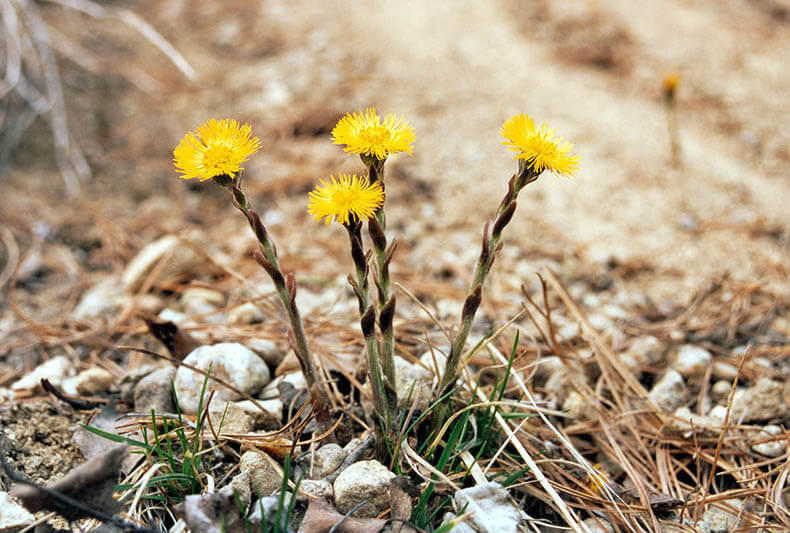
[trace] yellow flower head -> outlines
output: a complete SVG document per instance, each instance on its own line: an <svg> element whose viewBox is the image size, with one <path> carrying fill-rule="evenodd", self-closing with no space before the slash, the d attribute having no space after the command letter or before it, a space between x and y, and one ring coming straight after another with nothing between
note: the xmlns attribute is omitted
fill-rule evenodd
<svg viewBox="0 0 790 533"><path fill-rule="evenodd" d="M198 127L197 132L188 132L174 151L174 164L183 179L198 178L202 181L223 175L233 178L242 169L241 164L261 147L260 140L256 137L251 137L251 128L248 124L240 125L236 120L230 119L217 120L212 119Z"/></svg>
<svg viewBox="0 0 790 533"><path fill-rule="evenodd" d="M665 91L668 92L675 91L680 81L680 74L676 72L673 72L666 74L662 80L662 84Z"/></svg>
<svg viewBox="0 0 790 533"><path fill-rule="evenodd" d="M377 115L374 108L369 108L363 113L348 113L340 119L332 132L333 143L346 145L345 152L367 155L373 155L380 160L386 159L388 155L402 152L411 153L412 149L411 145L415 139L415 131L405 118L389 114L382 118Z"/></svg>
<svg viewBox="0 0 790 533"><path fill-rule="evenodd" d="M375 214L376 209L382 205L384 200L384 190L379 182L369 183L367 178L354 175L346 175L341 173L337 181L334 176L330 176L331 183L320 179L320 185L316 186L315 190L309 193L310 201L307 209L316 221L325 217L328 226L334 218L342 224L348 224L353 218L359 220L367 220Z"/></svg>
<svg viewBox="0 0 790 533"><path fill-rule="evenodd" d="M554 139L555 129L549 129L546 122L536 129L533 119L523 113L510 118L502 127L501 134L506 139L503 143L516 152L516 159L524 160L538 173L547 170L562 176L571 177L578 169L579 156L570 153L574 145L564 141L560 138Z"/></svg>

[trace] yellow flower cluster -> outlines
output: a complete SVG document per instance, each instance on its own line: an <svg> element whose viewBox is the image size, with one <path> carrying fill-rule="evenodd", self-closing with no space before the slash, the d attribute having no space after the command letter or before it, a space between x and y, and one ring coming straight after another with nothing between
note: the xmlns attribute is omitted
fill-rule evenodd
<svg viewBox="0 0 790 533"><path fill-rule="evenodd" d="M550 129L545 122L539 128L535 127L534 120L527 115L522 113L511 118L502 127L501 134L505 139L504 144L517 153L514 158L524 160L538 173L548 170L561 176L570 177L578 170L579 155L572 154L573 144L564 141L560 138L554 139L555 129Z"/></svg>
<svg viewBox="0 0 790 533"><path fill-rule="evenodd" d="M370 183L367 178L354 175L346 175L341 173L338 180L334 176L330 176L331 183L320 179L320 184L309 195L310 201L307 209L316 221L326 217L326 224L329 225L333 219L344 225L349 223L354 218L358 220L367 220L375 214L376 209L382 205L384 200L384 192L380 182Z"/></svg>
<svg viewBox="0 0 790 533"><path fill-rule="evenodd" d="M230 119L217 120L213 118L199 127L196 132L188 132L174 151L174 164L183 179L197 178L202 181L221 176L234 178L239 171L243 170L242 163L261 147L260 141L257 137L251 136L251 128L248 124L240 125L236 120Z"/></svg>
<svg viewBox="0 0 790 533"><path fill-rule="evenodd" d="M382 118L378 116L374 108L369 108L363 113L348 113L338 122L332 132L332 136L334 144L344 144L346 152L364 155L372 155L381 161L391 155L403 152L412 153L411 145L415 139L415 133L413 127L403 118L392 114L388 114Z"/></svg>

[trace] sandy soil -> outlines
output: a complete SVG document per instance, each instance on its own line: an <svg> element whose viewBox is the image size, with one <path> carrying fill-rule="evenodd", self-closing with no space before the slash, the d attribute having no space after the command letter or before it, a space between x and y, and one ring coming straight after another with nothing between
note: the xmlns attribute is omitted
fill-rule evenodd
<svg viewBox="0 0 790 533"><path fill-rule="evenodd" d="M340 113L370 105L407 116L419 134L414 156L401 158L396 165L399 173L429 185L436 195L424 199L417 189L406 206L391 204L393 221L414 219L413 202L429 204L420 213L431 217L433 230L417 229L427 241L447 241L447 230L476 238L482 221L491 213L514 166L497 133L504 120L522 110L553 125L583 155L581 170L573 181L546 177L522 195L520 212L509 241L527 250L537 247L598 262L643 259L654 269L643 283L658 296L671 296L727 272L740 279L759 280L786 290L790 191L787 168L790 146L786 125L788 73L782 58L790 42L788 6L767 0L744 2L665 2L641 6L629 1L598 2L575 0L561 3L543 2L234 2L231 9L213 2L135 2L128 4L169 38L199 73L195 83L185 82L157 51L120 26L53 7L46 14L69 35L80 35L80 25L91 27L122 50L107 49L134 68L145 68L155 82L149 95L112 75L91 87L72 87L75 119L77 136L98 169L97 181L128 195L128 187L146 197L151 184L171 191L177 186L168 162L170 149L183 132L207 117L232 115L250 121L266 143L266 152L250 165L252 179L312 181L331 172L359 169L327 142L326 130ZM660 79L672 70L682 74L677 104L682 153L682 164L672 166ZM4 188L24 180L29 169L20 164ZM66 80L85 73L65 60ZM84 195L92 199L100 189L88 185ZM304 202L300 196L276 202ZM89 47L89 35L78 38Z"/></svg>

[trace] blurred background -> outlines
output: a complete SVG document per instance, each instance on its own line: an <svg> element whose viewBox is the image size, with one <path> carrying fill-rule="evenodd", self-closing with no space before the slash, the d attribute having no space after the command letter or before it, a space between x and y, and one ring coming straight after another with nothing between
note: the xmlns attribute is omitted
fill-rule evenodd
<svg viewBox="0 0 790 533"><path fill-rule="evenodd" d="M431 276L449 269L469 270L476 255L482 225L492 214L516 165L497 132L505 120L521 111L550 124L583 158L574 180L545 176L522 193L519 212L506 236L508 246L496 268L516 286L542 266L618 272L618 281L656 300L685 301L707 280L726 275L788 291L790 212L790 135L788 125L790 74L785 63L790 44L790 5L785 0L613 1L381 1L233 0L42 1L0 0L3 20L0 207L4 247L3 285L15 270L17 283L47 286L59 279L88 284L86 276L121 269L140 248L163 234L199 227L229 250L250 248L251 236L216 186L180 181L172 166L172 150L184 133L210 118L232 117L250 123L265 147L246 164L246 186L282 249L305 269L346 271L345 257L331 258L315 243L343 237L308 218L306 192L321 178L340 171L360 172L363 166L330 142L329 132L342 114L374 105L380 113L396 112L411 121L418 135L413 153L388 164L388 210L392 234L400 239L399 268ZM679 73L674 110L681 156L673 162L662 78Z"/></svg>

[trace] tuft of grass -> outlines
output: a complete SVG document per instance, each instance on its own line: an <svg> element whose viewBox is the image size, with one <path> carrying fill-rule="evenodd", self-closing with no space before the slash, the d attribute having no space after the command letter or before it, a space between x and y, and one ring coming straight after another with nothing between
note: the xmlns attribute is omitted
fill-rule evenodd
<svg viewBox="0 0 790 533"><path fill-rule="evenodd" d="M153 502L160 502L172 505L182 502L187 495L202 493L207 486L202 478L210 470L210 466L201 451L202 441L201 429L206 413L204 402L207 385L211 369L209 368L202 383L194 429L184 417L175 390L171 382L171 390L176 410L175 421L159 415L152 408L150 429L145 425L141 426L142 441L104 431L88 425L82 425L86 430L108 440L129 445L138 453L145 454L149 469L157 465L162 473L142 479L133 483L125 483L115 486L116 491L141 490L140 483L146 483L142 495L142 499Z"/></svg>
<svg viewBox="0 0 790 533"><path fill-rule="evenodd" d="M522 418L533 415L516 412L511 408L505 409L506 404L503 400L512 369L513 362L516 356L519 337L517 332L505 368L496 377L486 402L475 404L473 399L456 413L456 420L452 425L443 443L435 439L426 439L419 451L426 461L430 462L437 470L460 485L464 483L471 474L472 467L478 464L491 462L503 454L507 455L507 451L502 449L502 435L497 429L495 421L497 414L506 418ZM435 494L437 486L440 482L438 476L434 475L414 507L411 519L414 526L431 531L450 531L446 524L436 529L432 529L438 518L450 502L450 497ZM506 486L512 484L521 478L528 469L519 468L511 472L501 471L496 473L495 478L502 478L499 482ZM460 455L465 452L469 452L473 458L473 463L465 464ZM407 434L432 410L429 409L411 425ZM506 462L513 464L520 464L515 460Z"/></svg>

